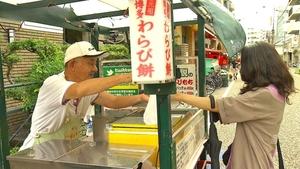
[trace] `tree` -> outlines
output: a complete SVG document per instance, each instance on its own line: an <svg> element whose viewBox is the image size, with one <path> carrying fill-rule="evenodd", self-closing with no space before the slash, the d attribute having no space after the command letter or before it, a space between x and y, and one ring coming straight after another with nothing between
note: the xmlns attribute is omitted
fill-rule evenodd
<svg viewBox="0 0 300 169"><path fill-rule="evenodd" d="M64 67L63 60L64 56L64 52L68 46L54 43L47 40L41 40L30 39L22 41L14 42L9 45L9 51L25 50L38 54L38 60L33 65L30 71L28 76L15 80L15 83L32 83L32 85L7 90L7 97L12 97L15 99L22 101L22 106L25 111L32 111L36 102L39 89L46 78L50 76L58 73L63 71Z"/></svg>

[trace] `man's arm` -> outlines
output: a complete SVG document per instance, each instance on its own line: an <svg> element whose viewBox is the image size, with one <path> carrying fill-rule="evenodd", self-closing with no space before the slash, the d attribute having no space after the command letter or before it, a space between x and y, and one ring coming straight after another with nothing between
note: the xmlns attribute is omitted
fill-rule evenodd
<svg viewBox="0 0 300 169"><path fill-rule="evenodd" d="M94 102L94 103L110 108L118 109L119 108L124 108L126 107L135 105L142 102L147 102L149 98L148 96L143 94L131 96L115 96L106 92L101 92L98 97Z"/></svg>
<svg viewBox="0 0 300 169"><path fill-rule="evenodd" d="M131 82L132 78L131 79L131 74L121 74L123 75L118 75L102 78L96 78L90 79L80 82L72 84L67 90L65 94L64 95L64 100L72 99L90 95L94 94L99 93L106 90L111 87L112 87L121 83L126 83Z"/></svg>

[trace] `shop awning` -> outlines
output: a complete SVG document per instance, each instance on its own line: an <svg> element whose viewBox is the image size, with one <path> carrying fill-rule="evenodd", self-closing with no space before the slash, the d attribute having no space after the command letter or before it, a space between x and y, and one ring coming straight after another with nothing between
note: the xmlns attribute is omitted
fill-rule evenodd
<svg viewBox="0 0 300 169"><path fill-rule="evenodd" d="M200 15L206 18L207 23L212 24L212 26L218 38L223 44L227 51L228 55L232 57L233 56L238 53L245 44L246 40L246 36L244 31L242 27L238 21L234 19L234 18L231 13L229 13L227 9L219 4L217 1L209 0L211 1L205 0L182 0L182 2L191 8L195 13Z"/></svg>
<svg viewBox="0 0 300 169"><path fill-rule="evenodd" d="M72 29L77 30L87 31L88 27L88 23L83 22L79 21L74 21L78 17L71 8L61 8L57 6L50 6L31 8L26 7L22 7L22 5L15 5L3 2L0 1L0 17L12 20L19 21L29 21L44 24Z"/></svg>
<svg viewBox="0 0 300 169"><path fill-rule="evenodd" d="M5 0L0 0L0 16L3 18L22 21L28 21L47 24L49 25L84 31L89 31L96 23L102 31L124 27L128 27L128 19L126 13L126 3L123 2L128 0L56 0ZM245 32L239 22L235 20L229 11L219 3L217 1L197 0L173 0L174 22L190 21L194 21L197 19L197 15L201 15L214 30L215 35L211 34L207 32L205 35L209 38L215 38L215 36L221 41L226 49L229 56L233 56L240 51L245 44L246 38Z"/></svg>

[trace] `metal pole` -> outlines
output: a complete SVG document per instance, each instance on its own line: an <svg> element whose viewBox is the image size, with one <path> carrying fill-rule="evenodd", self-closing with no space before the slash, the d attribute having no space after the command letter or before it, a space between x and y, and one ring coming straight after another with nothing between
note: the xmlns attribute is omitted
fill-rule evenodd
<svg viewBox="0 0 300 169"><path fill-rule="evenodd" d="M94 49L99 50L99 40L98 42L99 34L99 28L97 24L97 23L93 24L92 24L90 28L91 28L91 44L96 48ZM99 115L101 112L101 106L99 105L95 105L95 115ZM97 68L98 70L95 76L98 77L100 77L99 71L100 72L99 60L97 60Z"/></svg>
<svg viewBox="0 0 300 169"><path fill-rule="evenodd" d="M272 33L271 31L272 35L271 39L272 38L271 40L271 44L275 45L274 41L275 39L275 8L273 8L272 24Z"/></svg>
<svg viewBox="0 0 300 169"><path fill-rule="evenodd" d="M0 134L1 138L0 143L0 168L3 169L10 169L8 161L6 160L6 156L9 155L9 150L8 133L8 129L6 111L5 93L4 88L3 74L2 63L2 55L0 55L0 96L0 117L1 121L0 126ZM1 54L1 50L0 52Z"/></svg>
<svg viewBox="0 0 300 169"><path fill-rule="evenodd" d="M158 120L159 148L159 152L160 168L163 169L175 169L176 167L176 161L175 142L173 142L172 137L172 131L170 111L170 100L169 95L156 95L157 97L157 114Z"/></svg>
<svg viewBox="0 0 300 169"><path fill-rule="evenodd" d="M283 42L282 51L283 55L282 53L282 58L285 62L285 40L286 32L283 32Z"/></svg>
<svg viewBox="0 0 300 169"><path fill-rule="evenodd" d="M159 146L159 152L160 168L163 169L175 169L176 167L176 145L174 140L173 142L172 133L171 111L171 107L169 94L172 94L174 90L172 92L160 93L159 94L160 88L158 88L158 92L156 92L156 96L157 98L156 102L157 106L157 122L158 126ZM171 86L169 87L174 89L174 87L176 92L176 85L177 84L173 83L171 84L166 84L166 86ZM176 70L175 60L174 55L174 47L172 55L173 55L174 70ZM172 20L171 27L173 28L174 24L173 23L173 10L171 10ZM172 9L173 9L173 5L172 0L170 0L171 8ZM172 28L172 36L174 39L174 31ZM173 44L174 46L174 41Z"/></svg>
<svg viewBox="0 0 300 169"><path fill-rule="evenodd" d="M205 28L205 22L204 18L199 15L198 16L198 52L198 59L199 73L198 71L199 77L199 81L198 86L199 92L199 96L203 96L207 95L205 93Z"/></svg>
<svg viewBox="0 0 300 169"><path fill-rule="evenodd" d="M205 20L202 16L198 15L197 17L198 31L198 57L198 73L197 71L199 78L198 86L199 92L199 96L206 96L205 85L206 84L205 79ZM208 114L206 110L203 111L203 112L205 120L205 134L208 135ZM200 159L206 159L206 153L204 150L201 154Z"/></svg>

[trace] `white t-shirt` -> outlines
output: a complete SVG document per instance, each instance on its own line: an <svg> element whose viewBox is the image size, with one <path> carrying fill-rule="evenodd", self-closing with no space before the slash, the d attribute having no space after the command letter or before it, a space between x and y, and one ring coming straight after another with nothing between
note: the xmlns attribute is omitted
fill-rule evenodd
<svg viewBox="0 0 300 169"><path fill-rule="evenodd" d="M30 134L28 136L25 140L20 150L22 150L33 146L34 142L34 138L37 134L46 133L52 133L56 131L71 117L78 116L83 118L87 111L91 109L91 103L97 98L98 94L83 97L79 99L73 99L63 103L63 97L66 91L74 82L65 80L64 71L62 73L48 77L44 82L39 92L37 101L32 117L32 121Z"/></svg>

